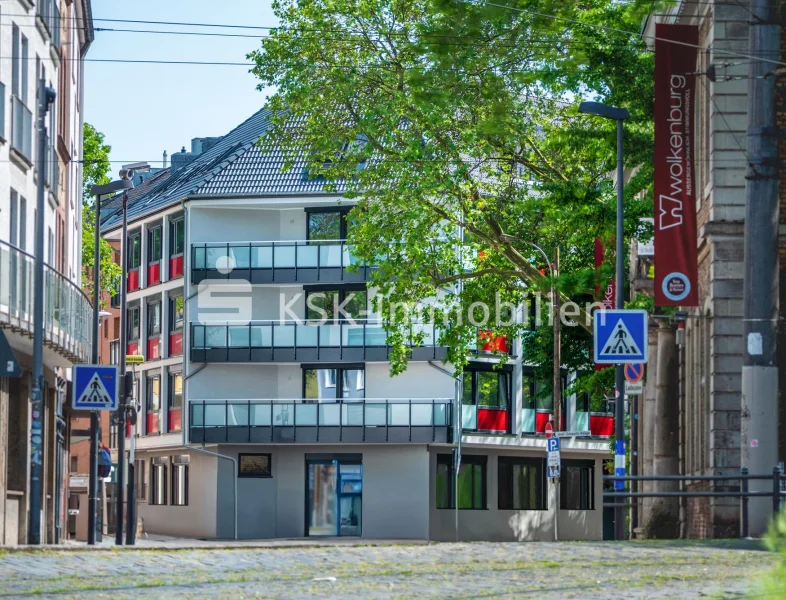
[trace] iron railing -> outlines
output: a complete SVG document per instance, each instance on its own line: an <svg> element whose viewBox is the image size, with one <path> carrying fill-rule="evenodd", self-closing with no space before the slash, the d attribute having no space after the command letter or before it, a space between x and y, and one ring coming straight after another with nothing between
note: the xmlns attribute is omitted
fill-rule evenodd
<svg viewBox="0 0 786 600"><path fill-rule="evenodd" d="M388 360L387 333L382 322L362 320L340 322L332 321L307 321L263 321L234 324L191 324L191 360L195 362L255 362L321 360ZM413 359L418 360L437 360L445 357L446 349L439 346L440 329L435 323L423 324L411 324L410 339L422 335L421 344L412 344Z"/></svg>
<svg viewBox="0 0 786 600"><path fill-rule="evenodd" d="M449 442L451 438L453 401L449 399L376 399L365 398L336 400L298 399L199 401L189 401L189 430L191 443L277 443L281 442L304 443L324 442L371 443L422 443Z"/></svg>
<svg viewBox="0 0 786 600"><path fill-rule="evenodd" d="M91 328L92 308L85 294L78 286L52 267L44 265L44 342L76 362L87 362L91 356L92 340ZM34 291L34 256L0 240L0 322L3 326L32 336L34 330L33 313Z"/></svg>
<svg viewBox="0 0 786 600"><path fill-rule="evenodd" d="M193 244L192 249L192 284L207 279L242 279L256 283L304 281L302 282L366 281L371 268L355 258L346 240L303 240L297 241L271 241ZM346 271L350 267L357 267L357 271L353 273Z"/></svg>
<svg viewBox="0 0 786 600"><path fill-rule="evenodd" d="M738 475L722 476L694 476L670 475L656 476L604 476L603 481L623 482L632 481L634 488L631 492L627 490L604 492L604 507L614 507L637 508L637 502L618 502L617 499L658 498L696 498L707 497L714 498L729 497L741 499L740 535L744 538L749 536L748 499L752 497L772 497L773 515L779 513L784 495L781 489L782 474L780 466L775 466L771 474L749 474L747 467L743 467ZM704 481L715 483L720 481L727 482L738 482L734 489L719 490L707 490L644 492L638 491L638 483L645 481L671 481L681 483ZM768 480L772 482L772 489L767 491L749 491L749 484L750 480ZM605 502L605 498L611 498L614 502Z"/></svg>
<svg viewBox="0 0 786 600"><path fill-rule="evenodd" d="M13 95L11 98L11 147L13 148L32 164L33 117L32 113L18 96Z"/></svg>

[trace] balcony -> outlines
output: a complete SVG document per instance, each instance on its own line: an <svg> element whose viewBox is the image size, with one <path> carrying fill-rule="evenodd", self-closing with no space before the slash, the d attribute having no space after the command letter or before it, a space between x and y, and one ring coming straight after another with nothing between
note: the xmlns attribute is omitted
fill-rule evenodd
<svg viewBox="0 0 786 600"><path fill-rule="evenodd" d="M90 303L81 289L59 272L45 264L44 271L44 343L74 362L88 362L91 356L92 338L91 328L92 310ZM13 331L32 337L34 329L33 312L34 290L34 257L7 243L0 241L0 322Z"/></svg>
<svg viewBox="0 0 786 600"><path fill-rule="evenodd" d="M356 283L368 281L372 267L362 265L352 256L350 248L344 240L322 240L318 241L279 241L192 245L191 277L193 285L207 279L236 279L248 281L253 284L276 283ZM357 272L352 273L347 269L352 266L357 266Z"/></svg>
<svg viewBox="0 0 786 600"><path fill-rule="evenodd" d="M26 160L29 165L32 165L33 116L31 112L18 96L11 96L11 147Z"/></svg>
<svg viewBox="0 0 786 600"><path fill-rule="evenodd" d="M189 406L189 438L191 443L449 443L452 438L452 399L370 399L331 401L289 399L285 400L262 400L190 401Z"/></svg>
<svg viewBox="0 0 786 600"><path fill-rule="evenodd" d="M381 322L357 320L353 322L330 323L303 321L268 321L237 324L191 324L190 349L190 361L195 362L336 362L389 361L389 348L386 344L387 334ZM411 361L444 360L448 349L438 346L439 328L434 324L412 324L412 334L424 333L423 345L412 347Z"/></svg>

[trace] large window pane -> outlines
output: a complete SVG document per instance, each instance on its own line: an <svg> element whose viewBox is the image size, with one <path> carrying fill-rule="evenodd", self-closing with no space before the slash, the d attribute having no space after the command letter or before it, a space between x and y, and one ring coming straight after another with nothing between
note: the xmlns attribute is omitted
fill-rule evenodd
<svg viewBox="0 0 786 600"><path fill-rule="evenodd" d="M353 369L343 370L342 368L342 398L365 398L365 371L362 369Z"/></svg>
<svg viewBox="0 0 786 600"><path fill-rule="evenodd" d="M451 479L452 467L451 463L452 457L441 455L438 458L436 477L436 509L446 509L451 508L452 502L451 494L452 484Z"/></svg>
<svg viewBox="0 0 786 600"><path fill-rule="evenodd" d="M499 487L498 504L500 509L515 510L546 510L544 487L545 481L543 459L527 459L507 457L499 457L499 474L498 481Z"/></svg>
<svg viewBox="0 0 786 600"><path fill-rule="evenodd" d="M477 379L478 393L478 405L483 406L490 406L495 407L499 405L499 373L491 372L478 372L476 375Z"/></svg>
<svg viewBox="0 0 786 600"><path fill-rule="evenodd" d="M334 399L338 397L337 369L304 369L304 378L305 398L310 399Z"/></svg>
<svg viewBox="0 0 786 600"><path fill-rule="evenodd" d="M560 504L562 509L571 510L594 510L594 461L563 461L561 469L560 486Z"/></svg>
<svg viewBox="0 0 786 600"><path fill-rule="evenodd" d="M341 239L341 221L342 217L341 212L327 212L323 213L309 213L308 218L308 240L337 240Z"/></svg>

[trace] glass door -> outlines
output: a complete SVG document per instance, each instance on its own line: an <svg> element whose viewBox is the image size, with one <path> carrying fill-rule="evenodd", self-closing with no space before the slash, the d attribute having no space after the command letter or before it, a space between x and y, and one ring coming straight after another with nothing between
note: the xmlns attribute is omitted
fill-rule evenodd
<svg viewBox="0 0 786 600"><path fill-rule="evenodd" d="M308 462L308 503L309 511L308 536L334 536L338 534L337 503L337 461L329 462Z"/></svg>
<svg viewBox="0 0 786 600"><path fill-rule="evenodd" d="M337 460L331 461L307 461L308 485L308 536L360 536L362 529L362 465L358 463L341 463Z"/></svg>

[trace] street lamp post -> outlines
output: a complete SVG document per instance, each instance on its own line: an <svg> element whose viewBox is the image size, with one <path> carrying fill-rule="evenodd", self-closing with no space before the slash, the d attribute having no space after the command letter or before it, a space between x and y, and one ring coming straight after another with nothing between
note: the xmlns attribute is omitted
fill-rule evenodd
<svg viewBox="0 0 786 600"><path fill-rule="evenodd" d="M614 107L595 102L582 102L579 107L579 113L591 114L617 121L617 195L616 218L616 309L624 308L624 194L623 139L623 124L625 119L629 118L629 113L627 109ZM624 373L622 364L616 364L615 436L615 461L620 454L624 462ZM625 508L618 505L615 509L615 540L621 540L625 538Z"/></svg>
<svg viewBox="0 0 786 600"><path fill-rule="evenodd" d="M133 181L119 180L104 185L92 186L91 193L95 198L93 288L93 312L92 363L96 365L99 363L99 329L101 313L100 308L100 207L101 197L108 194L113 194L118 191L133 188ZM88 507L88 545L94 545L96 540L97 499L98 493L98 449L99 417L97 411L91 411L90 418L90 451L89 474Z"/></svg>

